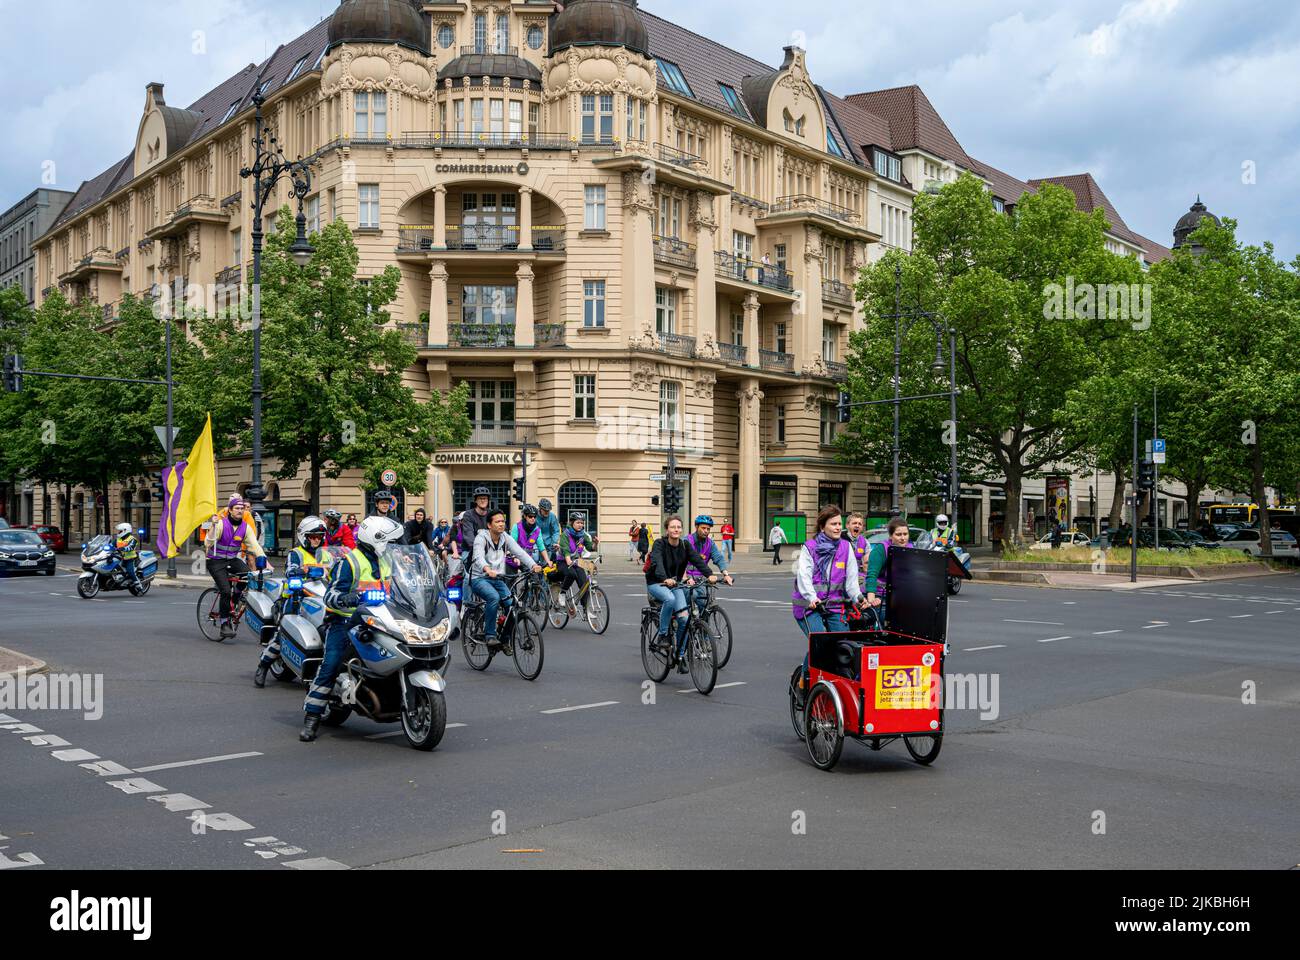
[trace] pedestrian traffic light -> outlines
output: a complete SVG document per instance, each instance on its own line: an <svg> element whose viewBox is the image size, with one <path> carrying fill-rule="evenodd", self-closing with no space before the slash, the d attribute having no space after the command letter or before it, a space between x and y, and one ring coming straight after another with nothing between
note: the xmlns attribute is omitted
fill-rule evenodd
<svg viewBox="0 0 1300 960"><path fill-rule="evenodd" d="M838 409L838 422L845 425L851 421L851 396L849 392L845 391L840 391L837 409Z"/></svg>
<svg viewBox="0 0 1300 960"><path fill-rule="evenodd" d="M518 477L513 480L512 489L512 499L521 504L525 503L525 481L523 477Z"/></svg>
<svg viewBox="0 0 1300 960"><path fill-rule="evenodd" d="M3 379L4 392L17 393L22 392L22 360L21 356L14 354L4 356Z"/></svg>
<svg viewBox="0 0 1300 960"><path fill-rule="evenodd" d="M1153 490L1156 484L1155 477L1155 463L1145 460L1140 463L1137 486L1141 490Z"/></svg>

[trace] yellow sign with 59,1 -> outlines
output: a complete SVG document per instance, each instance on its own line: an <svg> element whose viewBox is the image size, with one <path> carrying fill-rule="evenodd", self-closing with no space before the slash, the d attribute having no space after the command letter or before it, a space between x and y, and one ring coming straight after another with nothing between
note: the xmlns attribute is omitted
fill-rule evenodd
<svg viewBox="0 0 1300 960"><path fill-rule="evenodd" d="M876 709L917 710L930 708L931 667L922 665L907 666L882 666L876 672L875 705Z"/></svg>

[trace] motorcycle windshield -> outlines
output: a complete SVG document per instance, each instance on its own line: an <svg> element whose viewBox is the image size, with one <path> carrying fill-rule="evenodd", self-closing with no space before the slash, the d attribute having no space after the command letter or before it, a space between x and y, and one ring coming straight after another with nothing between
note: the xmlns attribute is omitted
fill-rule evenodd
<svg viewBox="0 0 1300 960"><path fill-rule="evenodd" d="M93 557L109 548L111 540L108 535L100 535L95 537L88 542L83 550L83 557Z"/></svg>
<svg viewBox="0 0 1300 960"><path fill-rule="evenodd" d="M427 550L421 545L391 546L388 552L392 565L393 604L423 623L431 623L435 620L443 590L443 584Z"/></svg>

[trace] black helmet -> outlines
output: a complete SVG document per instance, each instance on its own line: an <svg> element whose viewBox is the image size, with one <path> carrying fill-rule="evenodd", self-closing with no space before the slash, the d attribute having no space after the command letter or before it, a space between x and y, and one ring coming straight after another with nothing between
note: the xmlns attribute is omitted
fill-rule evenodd
<svg viewBox="0 0 1300 960"><path fill-rule="evenodd" d="M473 498L476 499L480 497L487 497L491 498L491 493L487 487L480 485L475 488L473 494Z"/></svg>
<svg viewBox="0 0 1300 960"><path fill-rule="evenodd" d="M526 504L522 507L521 514L526 517L536 517L538 514L538 510L533 504Z"/></svg>
<svg viewBox="0 0 1300 960"><path fill-rule="evenodd" d="M339 511L332 509L325 511L323 515L325 519L336 523L342 520L342 515Z"/></svg>
<svg viewBox="0 0 1300 960"><path fill-rule="evenodd" d="M395 499L392 491L385 489L376 490L374 497L377 502L381 500L391 500Z"/></svg>

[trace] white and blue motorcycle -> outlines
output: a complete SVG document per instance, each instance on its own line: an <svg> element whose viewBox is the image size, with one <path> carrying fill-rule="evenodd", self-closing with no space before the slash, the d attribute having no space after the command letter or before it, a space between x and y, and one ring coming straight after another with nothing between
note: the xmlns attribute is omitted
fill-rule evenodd
<svg viewBox="0 0 1300 960"><path fill-rule="evenodd" d="M101 591L127 590L135 597L143 597L148 593L158 569L158 557L153 551L141 550L137 559L138 586L129 576L121 557L114 549L114 538L109 535L99 535L83 546L81 557L83 572L78 579L77 590L80 597L93 600ZM143 529L138 532L142 538L147 534Z"/></svg>
<svg viewBox="0 0 1300 960"><path fill-rule="evenodd" d="M392 592L376 591L363 595L352 633L353 653L344 663L333 690L333 698L321 722L327 726L341 726L354 712L379 723L400 723L409 744L417 750L432 750L440 741L446 728L445 677L451 644L459 634L458 619L445 598L443 585L426 549L421 546L391 546L386 556L392 560ZM282 616L279 621L280 659L270 672L281 679L311 681L319 668L325 653L321 625L307 603L318 602L323 621L323 600L314 601L303 595L303 611ZM316 584L308 580L295 588L305 591ZM294 591L294 577L287 586Z"/></svg>

